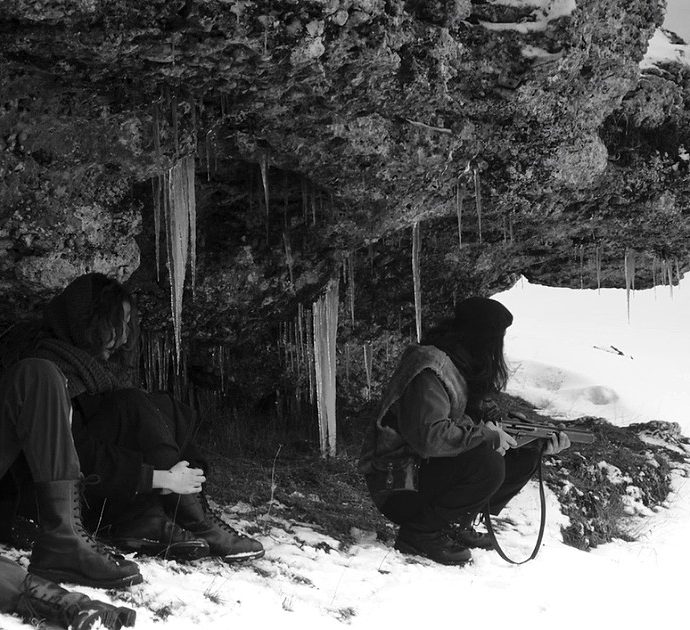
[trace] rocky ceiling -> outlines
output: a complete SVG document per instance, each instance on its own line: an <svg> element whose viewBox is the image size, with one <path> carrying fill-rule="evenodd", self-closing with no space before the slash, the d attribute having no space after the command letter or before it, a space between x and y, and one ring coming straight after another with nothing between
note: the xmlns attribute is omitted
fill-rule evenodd
<svg viewBox="0 0 690 630"><path fill-rule="evenodd" d="M596 257L606 283L621 285L625 250L676 262L682 270L688 259L690 189L686 148L690 148L690 67L671 63L640 73L639 64L663 15L663 0L597 0L516 2L453 0L4 0L0 9L0 286L0 321L7 323L32 313L38 303L84 271L97 270L128 279L152 328L168 321L169 300L165 269L157 280L152 184L184 156L195 156L198 260L195 298L186 297L186 332L229 341L250 328L291 316L298 302L308 303L353 251L364 289L379 268L388 279L409 282L409 237L399 232L420 220L425 244L422 263L442 293L448 276L455 282L444 294L493 289L521 272L546 282L578 285ZM463 208L462 247L458 246L458 206ZM409 301L409 287L395 294Z"/></svg>

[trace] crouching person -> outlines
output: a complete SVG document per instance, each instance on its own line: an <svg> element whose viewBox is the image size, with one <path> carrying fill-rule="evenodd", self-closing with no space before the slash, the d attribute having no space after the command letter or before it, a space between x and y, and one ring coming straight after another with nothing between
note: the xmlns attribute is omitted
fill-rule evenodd
<svg viewBox="0 0 690 630"><path fill-rule="evenodd" d="M110 630L118 630L124 626L134 626L136 615L134 610L124 607L117 607L101 601L91 599L85 595L67 590L48 580L26 572L22 567L6 558L0 557L0 613L15 614L34 627L44 627L45 621L63 628L74 630L89 630L97 624L102 628Z"/></svg>
<svg viewBox="0 0 690 630"><path fill-rule="evenodd" d="M33 479L37 503L40 533L32 548L29 573L58 582L62 581L102 588L119 588L142 582L142 577L136 564L119 555L111 553L92 538L84 529L81 518L80 489L80 467L72 436L70 424L72 411L65 377L52 362L42 359L23 359L7 370L0 381L0 479L6 474L21 452L23 452Z"/></svg>
<svg viewBox="0 0 690 630"><path fill-rule="evenodd" d="M387 518L400 525L395 545L402 552L424 556L442 564L461 565L471 560L470 547L491 547L489 536L477 533L472 526L473 518L488 505L492 514L497 514L527 483L538 466L541 450L532 448L514 449L516 441L485 415L485 398L506 386L507 374L503 353L504 332L512 322L512 314L496 300L474 297L458 303L453 318L445 320L427 334L420 345L414 344L407 348L385 391L377 416L367 432L360 459L360 469L364 474L374 503ZM560 434L547 447L546 453L555 453L569 445L567 435ZM446 535L451 526L457 531L452 538Z"/></svg>

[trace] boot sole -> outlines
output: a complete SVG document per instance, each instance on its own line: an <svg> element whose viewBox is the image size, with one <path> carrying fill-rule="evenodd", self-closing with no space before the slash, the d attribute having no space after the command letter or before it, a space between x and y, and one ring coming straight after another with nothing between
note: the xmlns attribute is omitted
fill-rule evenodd
<svg viewBox="0 0 690 630"><path fill-rule="evenodd" d="M435 562L448 566L462 566L470 562L471 562L471 555L465 559L461 560L455 560L439 558L433 558L423 551L403 541L397 541L393 547L402 553L410 555L415 555L426 558Z"/></svg>
<svg viewBox="0 0 690 630"><path fill-rule="evenodd" d="M262 549L261 551L253 552L244 552L241 554L230 554L222 555L221 553L221 558L227 563L244 562L261 558L265 555L265 550Z"/></svg>
<svg viewBox="0 0 690 630"><path fill-rule="evenodd" d="M91 629L97 622L100 622L99 628L104 628L110 630L119 630L123 627L134 627L136 619L136 611L123 607L107 609L94 611L84 619L80 621L82 627Z"/></svg>
<svg viewBox="0 0 690 630"><path fill-rule="evenodd" d="M33 567L29 565L28 572L48 580L58 583L64 582L97 588L112 588L114 589L123 588L142 583L143 579L142 575L138 573L120 578L108 580L97 580L78 574L72 572L55 569L42 569Z"/></svg>
<svg viewBox="0 0 690 630"><path fill-rule="evenodd" d="M194 560L208 556L209 552L208 545L196 543L174 543L170 545L166 545L154 540L135 538L113 538L109 542L119 548L128 552L134 552L140 555L153 556L162 556L170 559L189 560Z"/></svg>

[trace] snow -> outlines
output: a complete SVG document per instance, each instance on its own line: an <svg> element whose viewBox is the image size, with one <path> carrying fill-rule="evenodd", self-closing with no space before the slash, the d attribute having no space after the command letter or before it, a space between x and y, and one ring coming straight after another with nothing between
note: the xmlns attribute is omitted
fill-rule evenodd
<svg viewBox="0 0 690 630"><path fill-rule="evenodd" d="M576 0L489 0L489 4L532 9L529 21L506 23L480 21L481 26L489 30L500 31L512 30L524 33L543 31L548 27L549 23L563 17L570 16L576 8Z"/></svg>
<svg viewBox="0 0 690 630"><path fill-rule="evenodd" d="M674 492L662 509L641 511L635 486L627 486L631 516L629 530L636 542L615 541L586 554L562 543L559 528L568 521L560 512L554 495L547 490L548 516L543 546L537 559L522 566L510 566L491 551L473 550L473 563L465 568L446 567L408 557L377 541L372 531L353 531L358 543L346 549L318 527L283 519L279 505L273 505L258 522L267 557L249 564L232 567L212 558L185 565L150 558L140 563L145 582L119 594L82 588L88 595L136 605L138 612L137 628L167 630L197 628L363 629L383 628L412 629L453 626L546 629L681 627L687 614L685 575L690 562L687 534L690 529L690 485L681 466L673 472ZM624 289L576 290L541 287L523 280L497 296L516 316L505 345L514 370L509 391L542 404L568 418L594 411L622 425L650 419L677 420L686 434L690 424L688 413L690 286L685 278L671 300L668 288L634 292L628 324ZM532 481L496 521L499 538L510 556L527 557L536 538L539 517L537 485ZM249 525L244 504L225 509L225 516L240 527ZM0 627L6 630L25 628L16 619L0 616ZM615 468L602 460L600 470L615 476Z"/></svg>
<svg viewBox="0 0 690 630"><path fill-rule="evenodd" d="M655 67L657 63L662 62L675 61L682 64L686 64L690 65L690 45L684 44L673 44L669 35L669 30L662 28L656 30L649 42L648 50L640 64L640 69L645 69Z"/></svg>

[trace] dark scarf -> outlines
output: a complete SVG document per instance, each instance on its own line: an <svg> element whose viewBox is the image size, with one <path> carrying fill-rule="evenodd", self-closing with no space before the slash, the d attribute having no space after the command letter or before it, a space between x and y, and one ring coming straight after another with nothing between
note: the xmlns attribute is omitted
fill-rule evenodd
<svg viewBox="0 0 690 630"><path fill-rule="evenodd" d="M39 341L37 349L32 353L34 357L47 359L55 363L68 380L68 390L70 399L84 393L95 394L102 393L125 387L129 384L126 379L118 377L107 362L96 358L87 352L76 347L67 342L57 339L46 338Z"/></svg>

